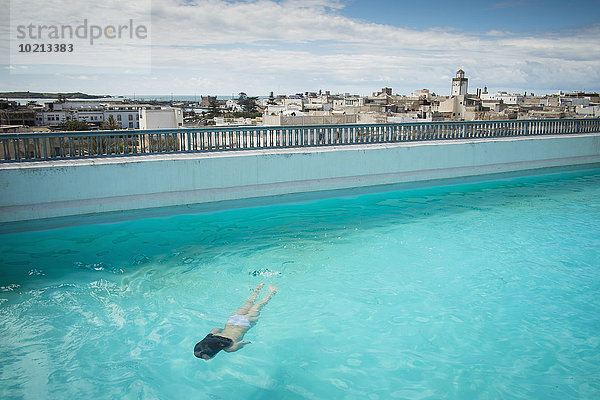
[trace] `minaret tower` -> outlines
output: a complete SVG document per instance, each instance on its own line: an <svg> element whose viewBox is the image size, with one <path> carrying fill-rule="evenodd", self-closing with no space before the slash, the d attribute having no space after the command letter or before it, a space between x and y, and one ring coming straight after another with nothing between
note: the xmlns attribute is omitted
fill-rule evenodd
<svg viewBox="0 0 600 400"><path fill-rule="evenodd" d="M451 94L452 96L463 95L467 95L468 83L468 78L464 78L464 72L461 68L456 73L456 77L452 79L452 89Z"/></svg>

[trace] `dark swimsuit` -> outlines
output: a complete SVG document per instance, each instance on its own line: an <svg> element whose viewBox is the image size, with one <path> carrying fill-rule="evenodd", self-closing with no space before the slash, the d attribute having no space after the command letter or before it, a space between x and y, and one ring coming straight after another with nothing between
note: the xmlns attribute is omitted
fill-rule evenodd
<svg viewBox="0 0 600 400"><path fill-rule="evenodd" d="M209 333L204 339L196 344L194 350L194 355L199 358L202 358L202 355L207 355L212 358L216 354L223 349L229 347L234 344L232 339L216 335Z"/></svg>

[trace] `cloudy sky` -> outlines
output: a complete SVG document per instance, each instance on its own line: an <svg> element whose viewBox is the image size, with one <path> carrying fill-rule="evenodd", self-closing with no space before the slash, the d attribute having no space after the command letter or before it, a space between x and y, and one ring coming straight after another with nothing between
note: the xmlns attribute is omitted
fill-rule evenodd
<svg viewBox="0 0 600 400"><path fill-rule="evenodd" d="M492 91L548 93L577 90L600 91L600 0L403 1L397 0L132 0L124 1L0 0L0 8L11 10L0 18L0 91L77 91L118 95L146 94L229 95L243 91L252 95L285 94L307 91L329 90L338 93L368 94L385 86L392 87L395 93L408 94L417 89L427 88L439 94L449 95L451 78L459 67L466 71L470 92L485 85ZM84 19L103 28L130 19L148 25L148 38L115 46L115 41L105 40L84 49L85 43L74 42L78 53L71 56L16 54L16 26L24 21L38 25L81 24Z"/></svg>

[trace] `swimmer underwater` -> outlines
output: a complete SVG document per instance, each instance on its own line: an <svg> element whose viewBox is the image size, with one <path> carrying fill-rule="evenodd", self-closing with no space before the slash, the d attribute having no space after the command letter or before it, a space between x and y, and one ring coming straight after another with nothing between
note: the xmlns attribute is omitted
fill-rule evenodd
<svg viewBox="0 0 600 400"><path fill-rule="evenodd" d="M250 342L245 342L241 341L248 330L256 324L260 311L277 291L273 285L269 285L270 294L255 304L255 300L265 283L261 283L253 290L253 294L248 298L244 305L229 317L225 325L224 329L218 328L212 329L206 337L195 345L194 352L194 356L207 360L212 358L221 350L232 352L237 351Z"/></svg>

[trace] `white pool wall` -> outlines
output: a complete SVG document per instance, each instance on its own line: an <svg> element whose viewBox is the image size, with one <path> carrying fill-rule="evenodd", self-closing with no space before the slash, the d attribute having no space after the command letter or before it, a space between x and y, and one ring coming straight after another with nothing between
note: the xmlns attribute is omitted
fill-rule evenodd
<svg viewBox="0 0 600 400"><path fill-rule="evenodd" d="M572 135L441 141L337 146L314 148L251 150L193 154L173 154L0 164L0 222L25 221L46 218L235 200L288 194L424 181L531 170L543 168L600 163L600 134L576 134Z"/></svg>

